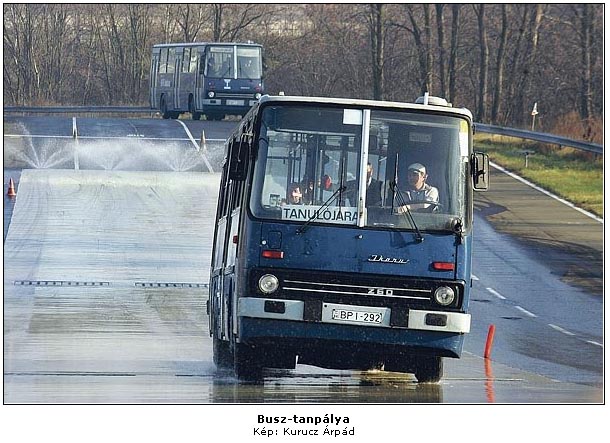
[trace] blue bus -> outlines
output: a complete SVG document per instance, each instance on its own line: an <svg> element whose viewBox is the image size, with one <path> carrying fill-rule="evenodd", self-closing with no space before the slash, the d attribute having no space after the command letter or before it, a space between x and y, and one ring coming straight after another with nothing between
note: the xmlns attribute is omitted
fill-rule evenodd
<svg viewBox="0 0 610 443"><path fill-rule="evenodd" d="M181 113L190 113L193 120L199 120L203 114L209 120L221 120L226 115L245 115L264 92L263 73L262 46L254 43L175 43L154 45L152 50L150 74L150 107L159 111L164 119L178 118Z"/></svg>
<svg viewBox="0 0 610 443"><path fill-rule="evenodd" d="M470 331L470 303L473 206L473 190L487 190L489 161L485 154L472 152L473 121L470 111L453 107L441 98L425 96L411 104L379 101L265 95L254 105L227 141L217 209L207 311L215 365L232 367L238 378L261 378L264 368L295 368L297 363L337 369L377 369L414 374L419 382L438 382L442 376L442 358L460 358L465 335Z"/></svg>

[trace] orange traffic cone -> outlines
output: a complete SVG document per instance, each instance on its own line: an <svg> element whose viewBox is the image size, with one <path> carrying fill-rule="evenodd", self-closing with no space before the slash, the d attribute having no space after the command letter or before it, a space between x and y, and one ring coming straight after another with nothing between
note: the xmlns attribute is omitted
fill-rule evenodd
<svg viewBox="0 0 610 443"><path fill-rule="evenodd" d="M10 178L9 183L7 194L8 197L12 198L16 196L16 194L13 180L14 179Z"/></svg>

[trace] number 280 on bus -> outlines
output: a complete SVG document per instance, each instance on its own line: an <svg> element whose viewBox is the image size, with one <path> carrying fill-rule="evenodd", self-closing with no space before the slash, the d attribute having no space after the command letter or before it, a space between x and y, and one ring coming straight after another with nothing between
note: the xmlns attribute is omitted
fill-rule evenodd
<svg viewBox="0 0 610 443"><path fill-rule="evenodd" d="M208 310L215 364L232 367L239 378L261 378L264 368L294 368L300 363L335 369L377 369L414 374L419 382L437 382L442 378L443 358L460 358L465 336L470 330L470 302L473 207L473 191L488 188L489 163L486 155L472 150L473 121L468 109L453 107L443 99L426 95L411 103L265 95L251 108L227 141L216 215Z"/></svg>

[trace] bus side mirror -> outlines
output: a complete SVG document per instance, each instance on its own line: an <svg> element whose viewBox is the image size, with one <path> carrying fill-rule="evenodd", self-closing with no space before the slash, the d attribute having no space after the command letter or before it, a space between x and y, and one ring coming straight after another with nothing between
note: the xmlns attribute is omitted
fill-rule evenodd
<svg viewBox="0 0 610 443"><path fill-rule="evenodd" d="M488 190L489 184L489 159L487 154L479 152L475 152L472 157L472 169L473 186L475 190L482 191Z"/></svg>
<svg viewBox="0 0 610 443"><path fill-rule="evenodd" d="M229 158L229 179L237 181L242 181L246 178L248 166L247 163L249 148L247 141L242 138L240 141L234 140L231 144Z"/></svg>

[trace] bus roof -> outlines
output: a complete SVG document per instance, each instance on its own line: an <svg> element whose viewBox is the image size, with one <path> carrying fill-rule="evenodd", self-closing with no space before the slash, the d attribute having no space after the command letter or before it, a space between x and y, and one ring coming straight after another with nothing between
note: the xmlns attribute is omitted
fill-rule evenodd
<svg viewBox="0 0 610 443"><path fill-rule="evenodd" d="M473 118L472 113L466 108L456 108L449 106L443 106L428 104L426 105L422 104L398 102L343 98L319 97L289 96L277 96L263 95L258 102L261 104L276 103L296 103L313 104L315 103L348 106L376 108L412 110L423 110L441 112L452 114L457 114L468 117L471 121Z"/></svg>
<svg viewBox="0 0 610 443"><path fill-rule="evenodd" d="M255 43L249 42L243 43L245 42L193 42L191 43L167 43L157 44L153 45L153 48L172 47L189 47L196 46L194 47L203 46L243 46L262 47L262 45Z"/></svg>

